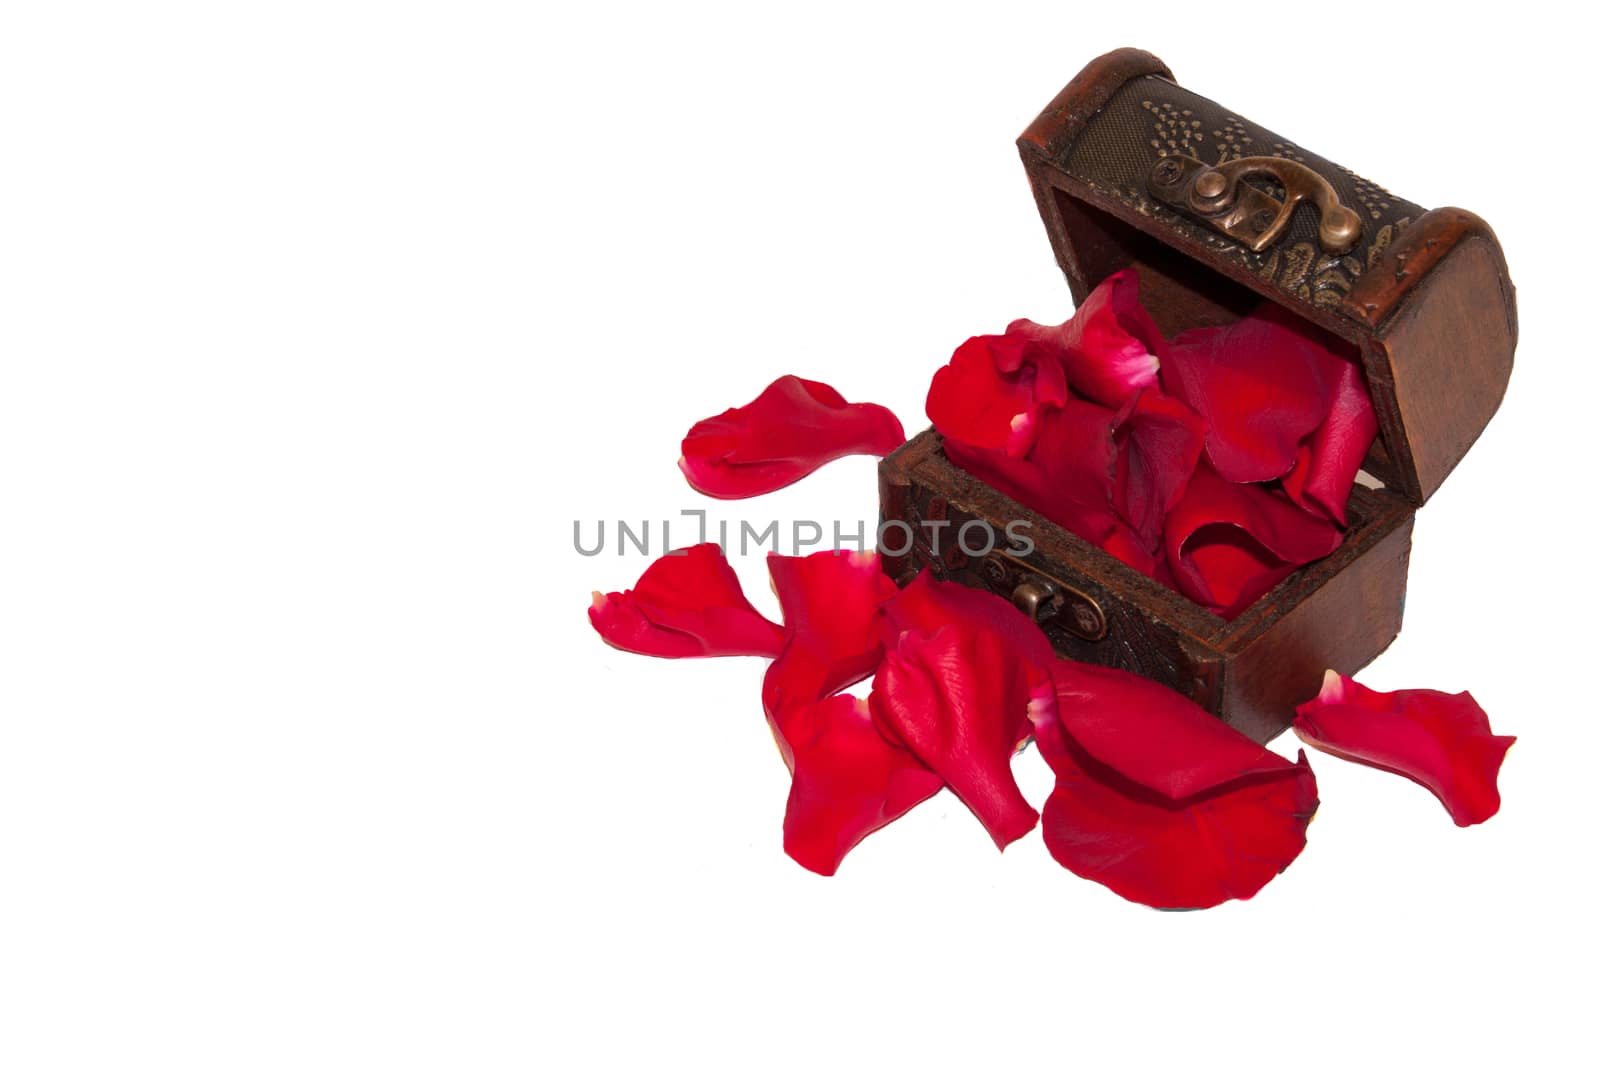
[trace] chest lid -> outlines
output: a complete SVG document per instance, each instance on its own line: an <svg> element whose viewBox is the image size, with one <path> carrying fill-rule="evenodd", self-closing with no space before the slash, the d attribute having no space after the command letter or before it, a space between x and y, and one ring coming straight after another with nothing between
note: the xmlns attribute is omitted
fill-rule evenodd
<svg viewBox="0 0 1600 1067"><path fill-rule="evenodd" d="M1078 302L1104 277L1130 266L1139 271L1143 301L1168 338L1189 328L1230 323L1266 297L1359 348L1380 431L1365 469L1416 504L1423 504L1465 454L1499 406L1510 373L1517 332L1514 293L1498 242L1489 226L1470 212L1452 208L1426 210L1176 84L1159 58L1124 48L1091 61L1017 140L1057 261Z"/></svg>

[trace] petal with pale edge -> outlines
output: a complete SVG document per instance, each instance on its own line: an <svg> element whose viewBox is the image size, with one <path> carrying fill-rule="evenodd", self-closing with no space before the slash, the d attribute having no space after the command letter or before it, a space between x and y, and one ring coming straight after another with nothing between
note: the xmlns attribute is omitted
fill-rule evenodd
<svg viewBox="0 0 1600 1067"><path fill-rule="evenodd" d="M1162 362L1161 380L1167 391L1205 418L1209 426L1205 454L1216 471L1231 482L1257 482L1280 478L1294 466L1302 441L1314 432L1329 413L1338 363L1347 361L1329 349L1312 327L1275 305L1267 305L1230 325L1189 331L1175 339Z"/></svg>
<svg viewBox="0 0 1600 1067"><path fill-rule="evenodd" d="M1326 515L1342 525L1346 523L1346 506L1356 477L1377 434L1377 421L1360 368L1353 359L1343 359L1338 365L1331 408L1324 422L1298 452L1295 465L1283 478L1283 490L1302 508Z"/></svg>
<svg viewBox="0 0 1600 1067"><path fill-rule="evenodd" d="M817 874L833 875L846 854L866 836L888 824L941 789L944 781L907 749L886 739L873 721L867 702L843 693L799 710L790 717L789 741L792 747L793 776L784 821L784 850L801 865Z"/></svg>
<svg viewBox="0 0 1600 1067"><path fill-rule="evenodd" d="M1169 514L1165 530L1166 553L1177 587L1189 597L1228 620L1233 618L1300 566L1331 554L1340 544L1344 535L1330 519L1303 511L1279 492L1262 486L1227 482L1202 462L1192 478L1185 493Z"/></svg>
<svg viewBox="0 0 1600 1067"><path fill-rule="evenodd" d="M787 486L835 459L854 454L886 455L905 442L903 428L892 412L877 404L848 402L831 386L790 375L775 380L752 403L697 422L684 438L679 466L692 487L709 496L732 500L756 496Z"/></svg>
<svg viewBox="0 0 1600 1067"><path fill-rule="evenodd" d="M885 641L890 648L897 646L902 632L910 631L930 635L946 626L963 625L999 635L1030 669L1030 680L1037 681L1048 676L1057 659L1045 633L1005 598L987 591L935 578L931 571L925 569L893 599L884 605Z"/></svg>
<svg viewBox="0 0 1600 1067"><path fill-rule="evenodd" d="M783 628L766 619L745 599L740 583L716 544L706 543L653 560L631 591L595 595L589 614L592 627L611 645L629 652L671 658L747 655L776 657L782 649L785 637Z"/></svg>
<svg viewBox="0 0 1600 1067"><path fill-rule="evenodd" d="M1007 329L1007 335L1024 337L1051 346L1064 362L1068 384L1088 398L1114 410L1119 408L1139 390L1155 385L1165 343L1160 332L1139 299L1139 276L1131 267L1108 276L1081 303L1072 317L1060 326L1046 326L1024 319L1013 322Z"/></svg>
<svg viewBox="0 0 1600 1067"><path fill-rule="evenodd" d="M1295 765L1220 726L1221 732L1200 721L1211 719L1202 709L1154 683L1130 675L1115 685L1107 673L1064 662L1058 671L1056 704L1035 706L1034 719L1038 748L1058 777L1041 819L1044 840L1053 857L1074 873L1102 884L1129 900L1164 909L1195 909L1251 897L1299 856L1317 802L1316 781L1303 755Z"/></svg>
<svg viewBox="0 0 1600 1067"><path fill-rule="evenodd" d="M1038 816L1017 787L1010 765L1020 739L1029 732L1028 708L1031 697L1025 662L997 632L955 623L930 634L904 632L875 675L870 708L974 813L1000 849L1032 830Z"/></svg>
<svg viewBox="0 0 1600 1067"><path fill-rule="evenodd" d="M1298 707L1293 727L1302 740L1321 751L1408 777L1434 793L1459 827L1485 822L1499 810L1498 774L1506 753L1517 738L1493 733L1486 714L1469 693L1449 694L1432 690L1375 691L1330 670L1326 673L1322 689L1315 699Z"/></svg>
<svg viewBox="0 0 1600 1067"><path fill-rule="evenodd" d="M1119 460L1114 439L1117 413L1094 404L1072 398L1060 407L1042 412L1036 441L1028 457L1013 457L999 450L976 448L946 437L943 444L946 456L958 467L1086 541L1104 549L1147 575L1154 571L1156 558L1113 509L1114 480Z"/></svg>
<svg viewBox="0 0 1600 1067"><path fill-rule="evenodd" d="M1060 359L1045 346L1022 336L977 336L961 344L948 364L937 371L931 382L926 403L928 418L940 433L975 447L995 449L1011 455L1024 455L1034 443L1040 410L1065 403L1069 396Z"/></svg>

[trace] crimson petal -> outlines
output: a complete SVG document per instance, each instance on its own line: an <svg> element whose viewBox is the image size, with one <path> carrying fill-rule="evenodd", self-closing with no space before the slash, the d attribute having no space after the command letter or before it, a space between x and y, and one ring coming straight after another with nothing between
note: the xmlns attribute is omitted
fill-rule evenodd
<svg viewBox="0 0 1600 1067"><path fill-rule="evenodd" d="M1283 489L1302 508L1326 515L1342 525L1346 522L1346 505L1356 476L1377 434L1377 421L1360 367L1351 359L1340 359L1335 375L1332 403L1327 417L1310 439L1300 447L1294 467L1283 477Z"/></svg>
<svg viewBox="0 0 1600 1067"><path fill-rule="evenodd" d="M1335 365L1343 358L1330 351L1309 325L1271 303L1232 324L1190 331L1175 339L1163 360L1161 378L1166 390L1204 417L1210 426L1205 454L1219 475L1236 482L1270 481L1285 475L1295 463L1301 442L1321 425L1331 406Z"/></svg>
<svg viewBox="0 0 1600 1067"><path fill-rule="evenodd" d="M1050 345L1064 363L1068 384L1085 396L1115 411L1139 390L1155 385L1165 343L1160 332L1138 298L1139 277L1131 267L1106 277L1084 300L1070 319L1058 326L1046 326L1024 319L1011 323L1006 333Z"/></svg>
<svg viewBox="0 0 1600 1067"><path fill-rule="evenodd" d="M892 600L884 605L885 639L890 648L897 646L902 632L913 631L929 636L946 626L964 625L999 635L1037 676L1048 675L1056 662L1054 651L1042 630L1005 598L990 592L935 578L932 572L925 569Z"/></svg>
<svg viewBox="0 0 1600 1067"><path fill-rule="evenodd" d="M1153 554L1113 510L1114 479L1118 461L1114 436L1117 412L1072 397L1059 407L1041 412L1036 442L1027 457L1014 457L997 450L972 447L947 437L942 444L947 457L957 466L1085 540L1109 552L1146 574L1152 573L1156 562Z"/></svg>
<svg viewBox="0 0 1600 1067"><path fill-rule="evenodd" d="M1177 802L1256 773L1286 771L1292 764L1208 714L1178 692L1126 671L1062 660L1055 665L1054 678L1058 718L1062 726L1092 759L1113 768L1129 781Z"/></svg>
<svg viewBox="0 0 1600 1067"><path fill-rule="evenodd" d="M1116 449L1116 474L1112 496L1118 513L1138 535L1145 550L1152 553L1160 551L1162 528L1168 511L1182 495L1195 470L1204 447L1207 428L1205 421L1179 400L1151 388L1140 391L1117 416L1112 438Z"/></svg>
<svg viewBox="0 0 1600 1067"><path fill-rule="evenodd" d="M923 765L911 752L884 737L873 721L867 702L843 693L802 709L792 719L791 733L793 776L784 822L784 850L801 865L821 875L833 875L845 855L867 835L884 826L939 791L943 784L940 776Z"/></svg>
<svg viewBox="0 0 1600 1067"><path fill-rule="evenodd" d="M1176 584L1184 594L1230 620L1301 565L1329 555L1342 542L1342 533L1329 519L1306 513L1281 494L1260 486L1230 483L1201 463L1184 494L1168 516L1165 532L1166 553Z"/></svg>
<svg viewBox="0 0 1600 1067"><path fill-rule="evenodd" d="M768 555L768 567L785 621L786 644L768 669L763 682L763 703L777 735L786 762L791 762L789 713L811 706L872 674L883 657L879 608L898 591L893 581L884 574L873 552L841 553L826 551L803 557Z"/></svg>
<svg viewBox="0 0 1600 1067"><path fill-rule="evenodd" d="M1167 909L1207 908L1231 899L1248 899L1298 857L1317 804L1316 781L1303 755L1294 765L1239 737L1223 725L1220 732L1200 720L1214 721L1202 709L1154 683L1130 676L1114 686L1106 671L1083 672L1078 665L1062 664L1057 676L1057 703L1035 705L1035 733L1040 751L1058 777L1041 819L1045 844L1059 864L1136 902ZM1181 744L1148 744L1169 732L1184 739ZM1097 748L1094 756L1075 730Z"/></svg>
<svg viewBox="0 0 1600 1067"><path fill-rule="evenodd" d="M1306 743L1336 756L1406 776L1427 788L1439 799L1459 827L1483 823L1499 811L1498 773L1506 753L1517 738L1493 733L1486 714L1469 693L1449 694L1431 690L1376 691L1329 670L1317 698L1298 707L1293 729Z"/></svg>
<svg viewBox="0 0 1600 1067"><path fill-rule="evenodd" d="M849 403L831 386L790 375L775 380L752 403L697 422L684 438L679 466L692 487L711 497L735 499L760 495L793 483L834 459L853 454L886 455L905 442L904 432L897 418L887 408L871 403Z"/></svg>
<svg viewBox="0 0 1600 1067"><path fill-rule="evenodd" d="M1017 787L1010 765L1020 739L1030 731L1028 709L1031 696L1024 662L998 633L963 625L949 625L932 634L904 632L877 673L871 695L871 710L970 808L1001 849L1033 828L1039 818Z"/></svg>
<svg viewBox="0 0 1600 1067"><path fill-rule="evenodd" d="M597 592L589 612L590 623L606 642L625 651L670 658L748 655L775 657L783 649L784 629L761 616L743 595L739 581L716 544L706 543L653 560L632 590L602 595Z"/></svg>
<svg viewBox="0 0 1600 1067"><path fill-rule="evenodd" d="M982 336L970 338L956 350L950 362L934 374L928 393L925 410L939 433L975 447L998 449L1010 455L1024 455L1030 448L1037 432L1039 411L1048 406L1061 406L1069 396L1060 360L1044 346L1021 336Z"/></svg>

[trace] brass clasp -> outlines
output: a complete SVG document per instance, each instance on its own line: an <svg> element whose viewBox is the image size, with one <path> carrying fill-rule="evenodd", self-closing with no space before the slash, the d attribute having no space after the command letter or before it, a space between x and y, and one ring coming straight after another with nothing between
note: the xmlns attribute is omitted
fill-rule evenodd
<svg viewBox="0 0 1600 1067"><path fill-rule="evenodd" d="M1234 159L1213 167L1185 155L1169 155L1155 162L1148 182L1151 195L1157 200L1202 219L1255 252L1265 251L1283 235L1299 202L1308 201L1317 207L1320 217L1318 237L1325 252L1341 255L1355 246L1363 229L1359 214L1339 202L1338 195L1326 179L1301 163L1277 157L1258 156ZM1266 175L1278 183L1285 193L1282 202L1242 180L1253 175Z"/></svg>

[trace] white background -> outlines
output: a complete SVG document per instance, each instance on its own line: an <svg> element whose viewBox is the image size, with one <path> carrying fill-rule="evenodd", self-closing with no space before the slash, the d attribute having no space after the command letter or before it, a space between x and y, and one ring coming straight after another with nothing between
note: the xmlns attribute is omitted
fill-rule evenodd
<svg viewBox="0 0 1600 1067"><path fill-rule="evenodd" d="M1592 40L1536 4L1414 11L1391 5L1170 5L1062 2L1033 7L480 4L7 5L0 41L0 1061L9 1064L1572 1062L1592 1049L1594 784L1595 410ZM1361 679L1377 687L1471 688L1502 732L1520 734L1502 774L1503 813L1462 831L1414 784L1314 755L1323 801L1303 857L1253 901L1185 915L1150 912L1060 869L1033 834L1002 855L948 793L866 842L830 881L800 870L780 849L786 778L759 708L760 661L662 662L612 652L586 626L590 590L629 587L646 561L573 552L572 521L661 520L702 505L673 467L683 430L791 371L889 405L918 430L926 378L960 340L1024 315L1057 322L1070 310L1011 141L1084 62L1123 43L1155 50L1186 84L1425 205L1462 204L1496 225L1520 291L1522 346L1503 412L1418 520L1405 634ZM857 457L766 500L710 505L712 518L872 520L873 461ZM775 610L759 557L733 561L758 607ZM1050 777L1032 751L1017 762L1025 793L1042 804Z"/></svg>

